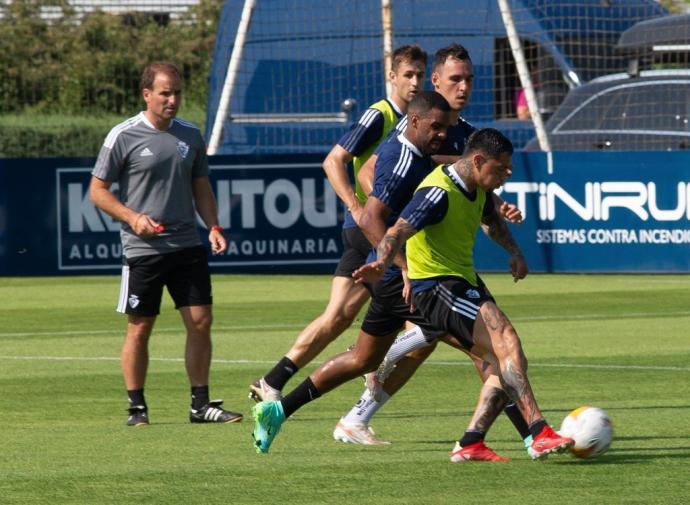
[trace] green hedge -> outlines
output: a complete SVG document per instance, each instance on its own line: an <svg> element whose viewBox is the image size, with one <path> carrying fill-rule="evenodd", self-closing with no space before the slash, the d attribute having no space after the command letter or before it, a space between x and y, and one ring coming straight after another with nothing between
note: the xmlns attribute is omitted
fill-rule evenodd
<svg viewBox="0 0 690 505"><path fill-rule="evenodd" d="M0 125L0 157L16 158L21 157L64 157L95 156L103 142L104 136L103 130L90 127L80 127L76 125L67 126L56 129L49 129L40 125L19 127L13 126Z"/></svg>
<svg viewBox="0 0 690 505"><path fill-rule="evenodd" d="M22 115L0 116L0 158L35 157L96 157L108 132L112 127L137 113L140 108L125 115L117 116L90 117L57 115ZM183 105L179 115L186 120L198 125L203 129L205 111Z"/></svg>
<svg viewBox="0 0 690 505"><path fill-rule="evenodd" d="M94 156L109 128L143 108L139 87L139 78L144 65L157 60L173 61L181 68L185 81L184 103L192 110L206 110L208 80L217 22L223 0L201 0L198 6L192 7L182 20L162 24L160 18L138 13L122 16L97 12L79 17L66 0L56 0L50 3L62 9L62 16L56 20L42 20L39 14L41 3L34 0L13 0L10 4L0 6L3 15L0 19L0 157L45 156ZM190 118L181 113L182 117L195 121L200 117Z"/></svg>

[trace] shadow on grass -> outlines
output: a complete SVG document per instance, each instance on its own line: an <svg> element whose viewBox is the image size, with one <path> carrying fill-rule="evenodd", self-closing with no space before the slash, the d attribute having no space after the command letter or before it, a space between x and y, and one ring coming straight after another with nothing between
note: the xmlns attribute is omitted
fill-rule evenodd
<svg viewBox="0 0 690 505"><path fill-rule="evenodd" d="M592 459L579 459L565 460L560 463L565 464L607 465L650 463L650 461L661 459L684 460L690 461L690 447L681 447L677 448L665 448L661 450L657 448L643 449L632 449L629 451L618 449L613 449L600 457ZM684 452L668 454L667 451L684 451Z"/></svg>
<svg viewBox="0 0 690 505"><path fill-rule="evenodd" d="M593 405L594 406L599 407L610 413L612 412L635 411L642 411L662 409L677 410L690 410L690 405L650 405L634 406L626 407L628 406L613 407L609 406ZM547 412L550 413L562 413L566 415L572 411L572 409L567 409L549 408Z"/></svg>

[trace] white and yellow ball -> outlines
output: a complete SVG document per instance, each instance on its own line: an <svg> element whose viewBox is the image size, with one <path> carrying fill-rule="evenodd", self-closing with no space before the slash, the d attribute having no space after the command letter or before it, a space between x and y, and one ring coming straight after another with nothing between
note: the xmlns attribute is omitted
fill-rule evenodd
<svg viewBox="0 0 690 505"><path fill-rule="evenodd" d="M574 439L575 443L570 449L577 458L594 458L606 452L609 448L612 441L613 431L612 423L606 412L600 408L589 406L583 406L569 413L563 421L559 433L564 436Z"/></svg>

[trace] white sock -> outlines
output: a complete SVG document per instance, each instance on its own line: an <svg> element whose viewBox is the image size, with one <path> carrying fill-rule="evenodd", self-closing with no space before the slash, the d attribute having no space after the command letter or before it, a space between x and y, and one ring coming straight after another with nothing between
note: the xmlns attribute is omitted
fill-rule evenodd
<svg viewBox="0 0 690 505"><path fill-rule="evenodd" d="M374 400L366 388L358 401L343 419L347 423L361 423L368 425L370 421L379 409L391 398L384 390L382 393L381 400L379 401Z"/></svg>
<svg viewBox="0 0 690 505"><path fill-rule="evenodd" d="M405 355L410 352L430 345L420 327L416 326L398 335L393 344L386 355L386 360L391 363L396 363Z"/></svg>

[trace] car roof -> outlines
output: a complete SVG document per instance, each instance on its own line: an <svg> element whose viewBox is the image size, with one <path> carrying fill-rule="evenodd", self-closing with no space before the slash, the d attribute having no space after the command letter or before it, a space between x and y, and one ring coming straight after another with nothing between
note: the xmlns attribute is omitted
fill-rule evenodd
<svg viewBox="0 0 690 505"><path fill-rule="evenodd" d="M581 87L585 88L588 86L604 83L623 81L631 81L637 79L648 79L652 78L669 79L669 80L690 77L690 69L676 68L678 69L667 69L649 70L641 71L639 75L633 76L627 73L619 73L602 76L592 80Z"/></svg>
<svg viewBox="0 0 690 505"><path fill-rule="evenodd" d="M644 21L637 23L623 32L620 37L616 47L619 49L651 49L657 46L662 46L685 45L690 47L690 14L685 15L666 16Z"/></svg>

